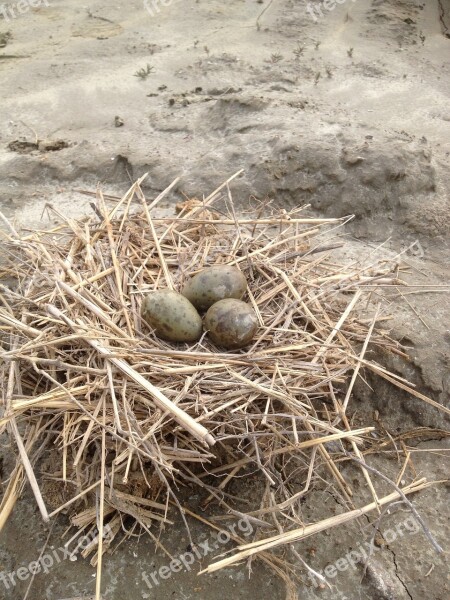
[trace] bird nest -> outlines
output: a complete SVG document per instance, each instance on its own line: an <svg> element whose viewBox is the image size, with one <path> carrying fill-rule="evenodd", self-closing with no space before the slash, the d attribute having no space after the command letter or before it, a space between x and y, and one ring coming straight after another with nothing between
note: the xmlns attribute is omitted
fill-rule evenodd
<svg viewBox="0 0 450 600"><path fill-rule="evenodd" d="M307 217L303 207L287 212L263 203L237 216L228 185L232 178L204 200L177 205L177 216L158 216L158 204L172 186L151 202L146 200L138 181L121 200L97 193L92 217L76 220L59 215L61 223L52 229L18 234L9 222L3 252L9 263L1 268L0 279L15 278L15 287L2 285L0 315L2 338L0 365L3 376L1 428L9 432L19 454L0 507L0 527L5 523L27 480L45 521L65 512L81 533L100 532L83 552L101 572L102 556L135 530L146 531L158 544L159 528L170 527L172 511L179 509L189 530L186 514L215 526L214 518L249 518L258 532L250 545L234 532L237 547L231 556L212 562L206 570L210 572L256 554L290 584L302 574L287 557L287 546L293 542L366 514L429 484L422 479L380 498L363 457L380 443L371 426L355 428L351 423L353 386L364 368L430 403L434 402L366 356L368 346L405 357L404 350L383 331L384 308L371 302L373 290L388 284L398 284L397 263L347 263L334 253L344 243L339 236L346 219L320 219ZM188 277L205 267L220 264L237 266L249 282L245 300L252 305L260 324L256 336L248 347L231 353L213 345L206 333L196 344L175 344L159 340L140 315L140 305L147 292L165 288L180 290ZM333 487L349 510L313 523L304 522L299 508L315 485ZM342 464L354 461L371 495L371 502L358 508L353 505L351 482L342 474ZM252 503L242 501L234 481L250 473L259 484ZM192 505L182 494L183 486L194 486L201 499ZM210 519L202 513L208 505Z"/></svg>

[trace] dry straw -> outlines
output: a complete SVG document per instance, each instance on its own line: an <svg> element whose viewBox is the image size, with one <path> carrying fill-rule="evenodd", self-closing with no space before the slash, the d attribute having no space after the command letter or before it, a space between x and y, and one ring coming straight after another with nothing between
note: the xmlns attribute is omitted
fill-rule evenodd
<svg viewBox="0 0 450 600"><path fill-rule="evenodd" d="M203 200L183 203L179 216L155 218L154 211L177 182L148 204L137 181L121 200L97 194L92 217L76 221L59 215L62 223L48 231L29 231L20 236L8 221L3 253L8 259L0 274L2 281L14 278L16 287L0 287L0 329L2 336L0 363L3 375L1 429L7 430L20 452L0 507L1 529L28 479L44 520L65 511L81 534L99 530L99 540L83 551L98 568L96 598L100 598L102 554L113 550L128 534L144 529L161 547L157 527L170 527L172 506L216 528L212 520L201 515L205 508L223 518L247 515L258 531L255 542L242 544L235 555L210 565L209 572L256 554L287 582L291 595L300 572L288 561L290 543L346 522L401 498L397 487L386 496L377 492L374 472L364 468L365 458L381 440L371 435L375 427L354 427L351 423L353 386L364 370L369 370L434 406L450 412L365 356L371 346L405 357L404 351L380 328L387 315L369 303L372 293L384 285L399 285L396 263L340 264L333 251L344 243L338 238L346 219L315 219L304 216L304 208L278 212L265 203L237 217L228 185L238 173ZM191 346L161 342L140 318L140 305L146 293L167 287L179 290L188 276L211 264L238 265L248 280L247 300L255 309L261 326L251 347L232 353L213 346L207 335ZM345 512L311 524L303 522L299 507L313 486L333 488L346 508ZM371 501L360 509L354 505L351 481L342 473L342 464L348 463L350 450L364 478ZM256 498L241 498L234 482L251 472ZM182 487L195 485L202 497L202 507L190 506L182 499ZM423 480L411 482L401 493L409 494L429 485ZM100 535L108 524L108 538Z"/></svg>

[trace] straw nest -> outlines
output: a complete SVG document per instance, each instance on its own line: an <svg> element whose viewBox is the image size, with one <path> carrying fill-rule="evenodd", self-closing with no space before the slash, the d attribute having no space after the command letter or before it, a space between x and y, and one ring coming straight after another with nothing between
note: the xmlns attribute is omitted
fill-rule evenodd
<svg viewBox="0 0 450 600"><path fill-rule="evenodd" d="M353 385L363 367L433 404L398 377L365 357L368 344L402 355L404 351L381 329L382 310L367 302L371 291L384 284L397 283L397 264L343 265L333 257L333 250L344 243L337 237L346 219L311 219L300 208L287 213L262 204L249 215L236 215L228 185L232 177L206 199L179 204L177 216L155 218L155 208L176 182L150 204L144 197L138 181L120 201L97 193L92 217L76 221L60 216L61 224L49 231L32 231L20 236L9 222L3 253L9 260L0 278L15 277L16 287L1 286L0 324L2 333L3 411L0 426L8 431L18 448L18 461L1 502L0 528L8 517L27 480L45 520L66 512L79 531L101 533L84 552L101 573L102 556L132 531L144 530L158 542L158 527L170 527L170 513L177 508L218 528L201 513L208 504L212 514L233 519L247 514L258 531L252 544L233 536L239 546L232 555L207 567L209 572L256 554L290 584L301 575L287 556L287 544L355 518L427 485L423 479L379 498L363 458L381 442L371 435L372 427L353 429L349 421ZM140 306L145 293L162 288L180 289L187 277L212 264L238 265L248 280L247 299L260 320L258 334L250 346L238 352L225 352L213 345L206 335L194 345L168 343L156 338L140 316ZM349 510L313 524L303 523L298 507L317 481L335 489ZM351 460L357 462L374 501L358 509L353 505L351 484L342 475L339 463ZM231 483L249 472L262 483L252 507L241 499ZM184 484L197 486L201 504L189 505L179 497ZM227 209L215 208L221 197ZM97 577L97 598L101 585Z"/></svg>

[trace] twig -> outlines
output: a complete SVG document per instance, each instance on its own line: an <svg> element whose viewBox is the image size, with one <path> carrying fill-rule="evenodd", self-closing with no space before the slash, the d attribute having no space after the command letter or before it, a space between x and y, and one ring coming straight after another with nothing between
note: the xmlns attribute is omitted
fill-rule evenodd
<svg viewBox="0 0 450 600"><path fill-rule="evenodd" d="M403 501L410 509L421 526L430 542L438 553L443 553L443 549L436 541L422 518L414 506L408 499L402 489L397 486L396 483L391 480L378 470L356 457L344 451L348 458L374 473L394 488Z"/></svg>

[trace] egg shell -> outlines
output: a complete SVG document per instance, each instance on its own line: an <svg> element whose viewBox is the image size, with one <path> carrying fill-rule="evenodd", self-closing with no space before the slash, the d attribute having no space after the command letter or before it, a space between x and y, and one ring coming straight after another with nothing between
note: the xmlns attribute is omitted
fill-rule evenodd
<svg viewBox="0 0 450 600"><path fill-rule="evenodd" d="M230 298L221 300L210 307L205 316L204 326L213 342L219 346L229 349L235 349L240 348L248 344L254 336L258 327L258 321L255 313L250 305L240 300Z"/></svg>
<svg viewBox="0 0 450 600"><path fill-rule="evenodd" d="M208 310L212 305L220 300L227 298L242 299L247 287L247 282L241 271L235 267L224 265L217 265L206 268L191 278L186 284L181 293L200 311Z"/></svg>
<svg viewBox="0 0 450 600"><path fill-rule="evenodd" d="M178 342L193 342L199 340L202 334L202 320L195 307L191 304L187 298L175 291L169 290L158 290L146 296L143 301L141 311L142 317L150 326L155 332L156 336L167 341Z"/></svg>

